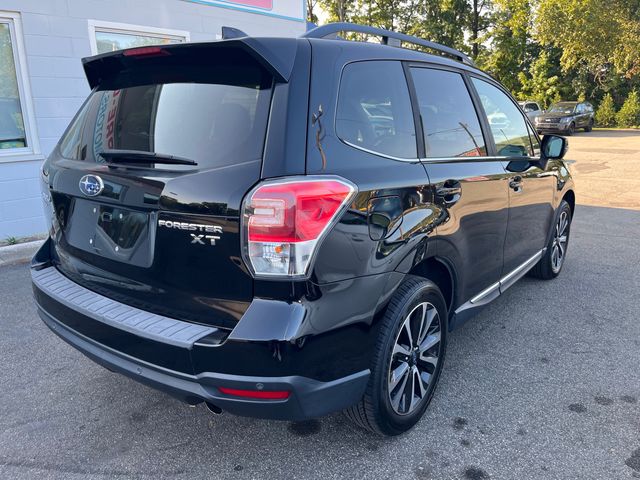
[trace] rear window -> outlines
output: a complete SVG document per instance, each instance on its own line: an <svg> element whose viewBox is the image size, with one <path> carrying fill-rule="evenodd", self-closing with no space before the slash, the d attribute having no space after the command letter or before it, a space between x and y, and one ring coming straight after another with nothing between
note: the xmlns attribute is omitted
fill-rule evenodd
<svg viewBox="0 0 640 480"><path fill-rule="evenodd" d="M388 156L408 159L417 157L416 142L416 135L410 98L407 83L401 64L394 61L369 61L349 64L345 67L341 81L336 118L336 132L339 138L353 146Z"/></svg>
<svg viewBox="0 0 640 480"><path fill-rule="evenodd" d="M153 82L153 75L143 75L146 83L126 82L122 88L99 89L93 92L61 140L60 150L63 157L76 160L104 163L100 153L104 150L132 150L178 156L198 162L198 168L212 168L261 158L268 120L271 86L271 78L260 67L250 68L244 67L235 72L226 68L211 71L208 77L200 68L191 81L188 68L173 77L164 74L156 76L163 81ZM155 164L155 168L175 169L194 168L184 166Z"/></svg>

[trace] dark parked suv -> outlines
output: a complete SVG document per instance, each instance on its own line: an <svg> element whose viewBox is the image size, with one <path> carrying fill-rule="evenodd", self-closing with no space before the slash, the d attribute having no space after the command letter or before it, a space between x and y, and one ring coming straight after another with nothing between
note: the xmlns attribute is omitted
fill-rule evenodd
<svg viewBox="0 0 640 480"><path fill-rule="evenodd" d="M448 332L472 316L529 271L543 280L558 276L565 260L575 199L571 177L562 159L567 145L562 137L547 136L541 141L514 99L493 79L480 71L460 52L413 37L355 25L337 24L320 27L299 38L250 38L233 31L218 42L137 48L96 56L83 61L92 92L42 169L44 196L50 219L50 238L32 260L32 279L39 315L55 333L96 362L193 404L206 402L211 410L265 418L301 420L344 409L358 425L392 436L413 427L428 406L443 366ZM382 37L382 45L338 39L341 31L355 31ZM401 43L414 43L435 54L400 47Z"/></svg>
<svg viewBox="0 0 640 480"><path fill-rule="evenodd" d="M585 132L589 132L593 129L594 123L594 110L592 105L587 102L558 102L543 113L535 118L535 125L537 130L540 134L552 132L558 132L570 137L579 128L583 128Z"/></svg>

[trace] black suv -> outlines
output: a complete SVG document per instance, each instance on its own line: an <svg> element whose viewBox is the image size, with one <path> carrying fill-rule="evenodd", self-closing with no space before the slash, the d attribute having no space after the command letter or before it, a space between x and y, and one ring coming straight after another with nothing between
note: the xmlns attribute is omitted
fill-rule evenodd
<svg viewBox="0 0 640 480"><path fill-rule="evenodd" d="M92 92L43 167L44 198L50 215L50 238L32 260L32 279L39 315L55 333L96 362L193 404L206 402L211 410L265 418L301 420L344 409L356 423L387 436L402 433L419 421L432 396L443 365L448 331L472 316L529 271L547 280L558 276L565 260L575 199L571 177L562 159L567 145L562 137L547 136L542 141L507 90L455 50L413 37L357 25L335 24L313 29L301 38L248 38L233 31L218 42L136 48L87 58L83 63ZM380 36L383 44L342 40L336 35L345 30ZM399 47L409 42L436 54Z"/></svg>
<svg viewBox="0 0 640 480"><path fill-rule="evenodd" d="M543 113L535 118L535 125L537 130L540 134L552 132L558 132L568 136L573 135L578 128L583 128L585 132L589 132L593 129L594 123L594 108L589 102L559 102L554 104Z"/></svg>

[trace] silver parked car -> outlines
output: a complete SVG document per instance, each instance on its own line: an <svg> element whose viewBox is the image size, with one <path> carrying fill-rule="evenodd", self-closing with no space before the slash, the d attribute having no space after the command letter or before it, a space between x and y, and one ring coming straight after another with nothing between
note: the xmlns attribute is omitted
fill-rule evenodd
<svg viewBox="0 0 640 480"><path fill-rule="evenodd" d="M543 112L538 103L534 101L520 101L518 103L532 123L535 123L535 118L542 114Z"/></svg>

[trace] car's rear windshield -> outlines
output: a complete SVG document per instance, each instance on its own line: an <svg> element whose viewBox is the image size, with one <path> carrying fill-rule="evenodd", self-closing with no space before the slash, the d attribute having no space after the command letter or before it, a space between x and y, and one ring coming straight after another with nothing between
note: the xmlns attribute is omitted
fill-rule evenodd
<svg viewBox="0 0 640 480"><path fill-rule="evenodd" d="M271 86L271 78L260 66L250 67L246 66L235 69L231 66L210 69L209 76L201 67L191 75L188 67L174 74L142 75L144 81L125 81L122 88L96 89L90 96L61 140L60 153L64 158L102 163L106 160L99 154L105 150L131 150L180 157L197 162L199 169L223 166L261 158L268 120ZM154 168L174 169L195 168L182 166L156 164Z"/></svg>

